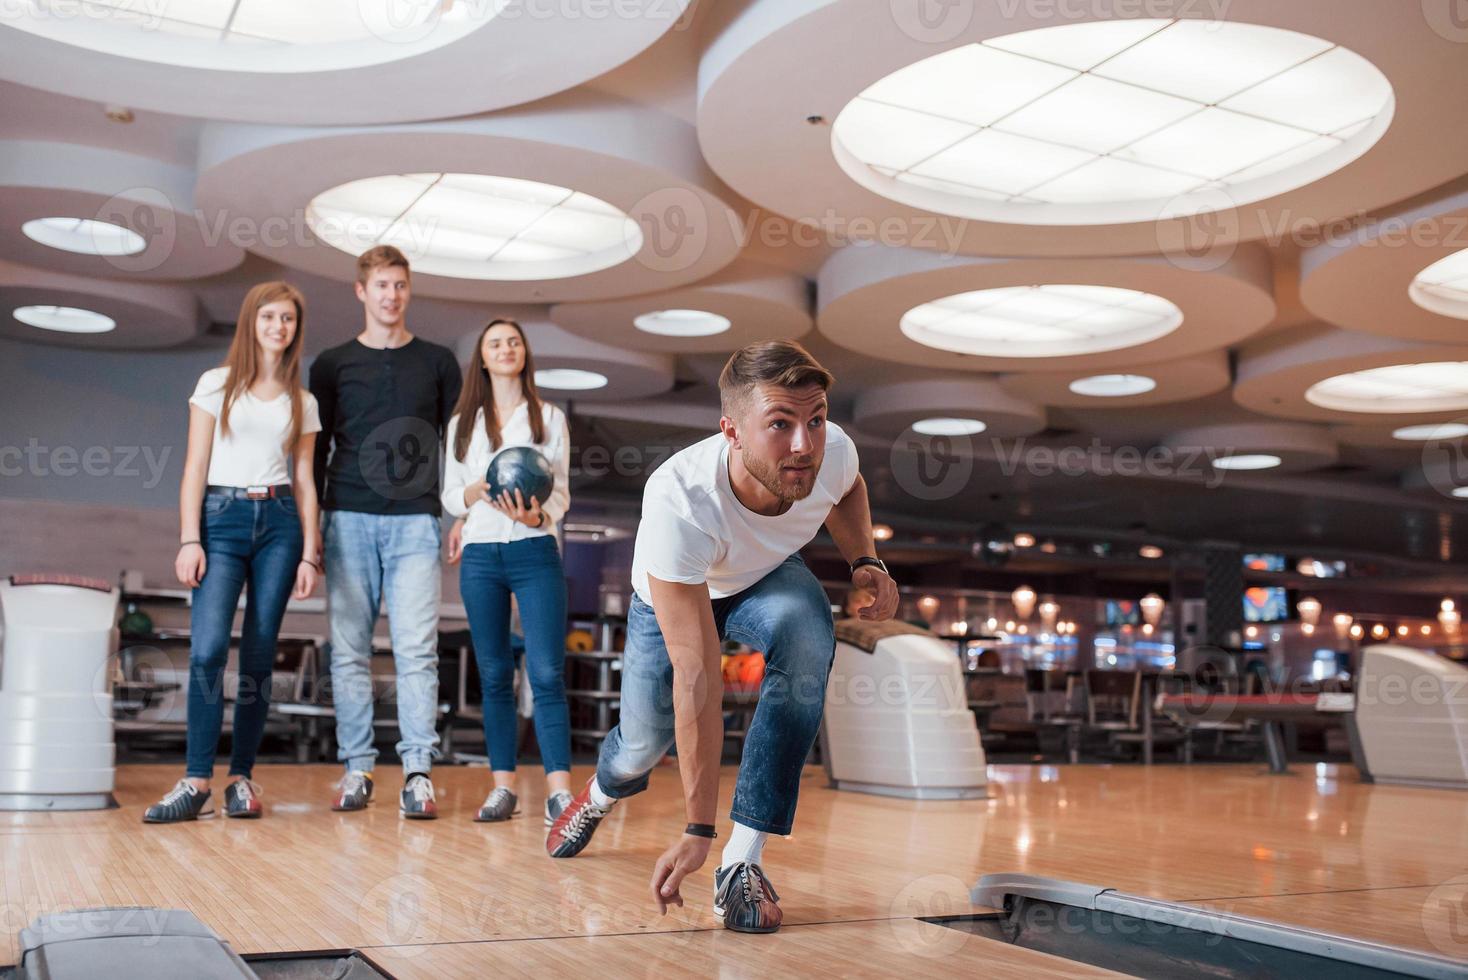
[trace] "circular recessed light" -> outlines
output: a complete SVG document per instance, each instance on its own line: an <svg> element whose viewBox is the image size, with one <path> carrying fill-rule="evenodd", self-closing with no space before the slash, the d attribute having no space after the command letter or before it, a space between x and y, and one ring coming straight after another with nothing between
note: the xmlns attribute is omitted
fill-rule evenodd
<svg viewBox="0 0 1468 980"><path fill-rule="evenodd" d="M891 540L894 536L894 529L889 525L879 523L872 526L873 537L875 541L882 542Z"/></svg>
<svg viewBox="0 0 1468 980"><path fill-rule="evenodd" d="M72 307L32 305L16 308L13 314L16 320L36 328L66 333L83 334L105 333L114 329L116 325L112 318L90 310Z"/></svg>
<svg viewBox="0 0 1468 980"><path fill-rule="evenodd" d="M1418 305L1432 312L1455 318L1468 319L1468 249L1464 249L1434 263L1420 272L1409 286L1409 297Z"/></svg>
<svg viewBox="0 0 1468 980"><path fill-rule="evenodd" d="M1456 498L1468 498L1468 486L1461 486L1453 488L1452 492L1452 496Z"/></svg>
<svg viewBox="0 0 1468 980"><path fill-rule="evenodd" d="M989 289L953 295L917 306L901 317L900 328L907 337L925 346L971 355L1002 357L1054 357L1081 355L1126 348L1153 341L1176 330L1184 320L1181 310L1171 302L1153 294L1109 286L1047 284Z"/></svg>
<svg viewBox="0 0 1468 980"><path fill-rule="evenodd" d="M1280 457L1272 454L1241 454L1237 455L1218 457L1211 462L1214 467L1225 470L1260 470L1278 467L1282 461Z"/></svg>
<svg viewBox="0 0 1468 980"><path fill-rule="evenodd" d="M986 423L975 419L940 417L935 417L918 421L911 426L912 430L920 435L937 436L962 436L982 433L987 427Z"/></svg>
<svg viewBox="0 0 1468 980"><path fill-rule="evenodd" d="M608 377L597 372L575 369L557 368L559 369L540 369L535 372L535 382L538 387L556 390L581 391L598 389L608 385Z"/></svg>
<svg viewBox="0 0 1468 980"><path fill-rule="evenodd" d="M1394 112L1393 88L1384 74L1363 57L1323 39L1263 25L1211 20L1128 19L1051 26L957 47L909 65L871 84L843 109L833 122L832 147L838 163L857 183L900 203L977 219L1026 224L1105 224L1156 219L1160 213L1187 214L1261 200L1321 179L1365 153L1385 133Z"/></svg>
<svg viewBox="0 0 1468 980"><path fill-rule="evenodd" d="M23 234L42 245L74 253L101 256L122 256L135 254L145 250L147 243L143 237L130 229L114 224L97 220L66 217L46 217L26 221L22 226Z"/></svg>
<svg viewBox="0 0 1468 980"><path fill-rule="evenodd" d="M328 3L283 3L279 0L169 0L155 9L113 2L88 4L85 12L58 15L51 4L33 3L5 21L21 30L91 50L156 63L204 69L285 73L351 68L387 62L440 47L482 26L507 6L506 0L448 0L442 3L407 0L340 0Z"/></svg>
<svg viewBox="0 0 1468 980"><path fill-rule="evenodd" d="M318 194L307 207L306 220L314 233L329 244L355 256L378 244L393 244L407 255L415 272L461 279L515 281L559 279L590 274L627 261L642 248L643 236L638 224L623 211L595 197L555 185L516 178L456 173L420 173L379 176L350 182Z"/></svg>
<svg viewBox="0 0 1468 980"><path fill-rule="evenodd" d="M1392 435L1395 439L1407 441L1452 440L1468 435L1468 424L1458 423L1437 423L1402 427L1393 431Z"/></svg>
<svg viewBox="0 0 1468 980"><path fill-rule="evenodd" d="M1158 383L1148 376L1124 374L1105 374L1078 379L1069 383L1069 391L1079 395L1097 397L1122 397L1146 393L1155 389Z"/></svg>
<svg viewBox="0 0 1468 980"><path fill-rule="evenodd" d="M1468 409L1468 362L1433 362L1427 363L1393 365L1334 376L1312 385L1305 393L1306 402L1319 407L1339 411L1382 414L1403 414Z"/></svg>
<svg viewBox="0 0 1468 980"><path fill-rule="evenodd" d="M663 336L680 337L705 337L725 332L731 328L731 321L724 316L700 310L673 309L656 311L634 317L634 326L642 331Z"/></svg>
<svg viewBox="0 0 1468 980"><path fill-rule="evenodd" d="M1148 559L1157 559L1163 557L1164 553L1162 548L1154 545L1144 545L1139 548L1139 556Z"/></svg>

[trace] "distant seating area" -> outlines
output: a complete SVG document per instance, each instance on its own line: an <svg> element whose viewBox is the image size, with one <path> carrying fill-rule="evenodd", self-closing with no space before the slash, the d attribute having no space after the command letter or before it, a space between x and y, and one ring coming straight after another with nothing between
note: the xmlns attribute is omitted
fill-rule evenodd
<svg viewBox="0 0 1468 980"><path fill-rule="evenodd" d="M972 672L970 696L992 706L979 717L986 745L1002 745L1005 750L1019 751L1031 739L1040 756L1057 756L1073 763L1084 760L1152 761L1159 749L1186 763L1200 757L1238 760L1258 756L1264 742L1257 725L1202 716L1181 723L1157 709L1157 695L1199 691L1234 694L1261 694L1267 689L1259 672L1236 670L1232 658L1221 657L1191 666L1191 671L1151 671L1116 669L1027 668L1022 676L983 671Z"/></svg>

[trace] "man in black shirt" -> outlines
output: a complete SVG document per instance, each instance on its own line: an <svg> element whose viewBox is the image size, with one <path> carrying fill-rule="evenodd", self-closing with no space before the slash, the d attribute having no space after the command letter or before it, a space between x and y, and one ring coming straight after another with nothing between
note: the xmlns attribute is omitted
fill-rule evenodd
<svg viewBox="0 0 1468 980"><path fill-rule="evenodd" d="M407 330L405 315L411 294L408 260L393 246L377 246L359 257L355 291L365 310L365 327L355 339L322 353L312 364L309 385L318 402L323 430L316 443L316 475L322 507L331 638L331 665L339 756L347 770L332 808L359 811L371 801L376 751L373 746L372 638L381 603L386 600L396 677L396 697L400 740L396 746L406 774L400 809L406 817L431 819L437 815L430 775L437 744L437 622L441 588L439 500L440 445L461 385L460 367L450 349L418 338Z"/></svg>

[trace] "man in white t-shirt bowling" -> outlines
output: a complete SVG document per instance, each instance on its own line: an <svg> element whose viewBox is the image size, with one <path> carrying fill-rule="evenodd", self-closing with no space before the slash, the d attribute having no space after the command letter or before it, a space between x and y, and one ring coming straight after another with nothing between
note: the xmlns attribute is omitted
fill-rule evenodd
<svg viewBox="0 0 1468 980"><path fill-rule="evenodd" d="M629 610L619 722L602 744L596 775L560 816L548 835L547 850L553 858L579 854L617 800L643 791L657 762L676 741L689 826L657 861L650 886L661 911L683 903L678 889L683 878L703 865L714 837L723 738L721 640L727 637L764 652L767 667L745 743L731 809L733 828L715 874L715 914L736 932L774 932L782 921L777 897L760 863L766 836L791 832L802 768L819 728L835 643L829 599L797 553L824 525L851 568L851 583L875 597L859 614L865 620L886 620L897 610L898 590L875 553L866 488L851 438L826 419L831 375L795 342L764 342L734 353L721 374L722 432L675 454L647 480L632 569L635 594Z"/></svg>

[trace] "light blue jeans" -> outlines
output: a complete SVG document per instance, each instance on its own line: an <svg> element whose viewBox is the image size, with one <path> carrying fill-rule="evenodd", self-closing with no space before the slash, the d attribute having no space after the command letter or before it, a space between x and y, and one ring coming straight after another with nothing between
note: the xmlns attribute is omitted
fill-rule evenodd
<svg viewBox="0 0 1468 980"><path fill-rule="evenodd" d="M331 670L339 758L350 769L373 771L377 754L373 744L374 697L371 670L372 636L380 608L385 604L396 671L396 702L400 739L396 747L405 772L429 772L437 751L438 658L437 627L441 587L439 519L431 515L384 515L338 510L325 512L324 541L331 642Z"/></svg>
<svg viewBox="0 0 1468 980"><path fill-rule="evenodd" d="M711 601L719 638L739 641L765 653L766 667L753 720L749 726L733 797L731 819L753 829L779 835L790 834L796 809L801 771L819 730L835 642L830 603L822 586L796 554L741 593ZM601 745L596 775L599 787L612 799L631 796L647 788L650 772L674 743L673 670L663 635L652 608L635 596L628 612L627 640L623 658L620 719Z"/></svg>

